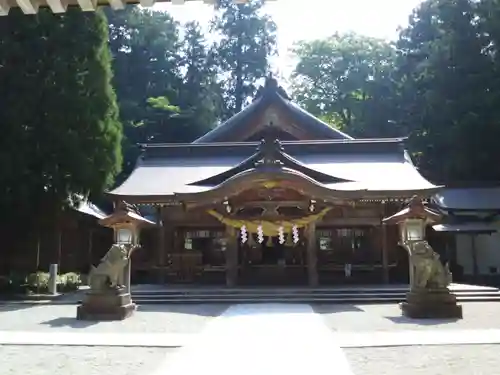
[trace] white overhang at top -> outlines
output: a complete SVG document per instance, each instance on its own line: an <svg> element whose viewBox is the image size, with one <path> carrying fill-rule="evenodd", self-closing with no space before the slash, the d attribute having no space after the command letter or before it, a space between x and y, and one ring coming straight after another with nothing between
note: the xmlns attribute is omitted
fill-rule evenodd
<svg viewBox="0 0 500 375"><path fill-rule="evenodd" d="M196 1L208 4L216 4L218 0L0 0L0 15L7 16L11 8L20 8L24 14L36 14L40 8L46 7L50 8L53 13L65 13L69 6L76 6L80 8L84 11L95 11L100 6L109 6L114 9L122 9L129 4L139 4L144 7L150 7L157 3L170 3L178 5L182 5L187 1L191 2ZM232 0L236 3L243 4L249 0Z"/></svg>
<svg viewBox="0 0 500 375"><path fill-rule="evenodd" d="M311 169L352 182L329 184L324 186L334 190L345 191L356 190L377 191L385 191L394 194L407 191L426 191L438 188L421 176L412 164L394 154L367 154L361 155L345 154L329 155L297 155L297 159ZM192 183L227 171L242 161L243 157L232 156L213 158L208 157L202 158L158 158L142 160L125 182L108 194L117 198L132 199L136 197L161 196L170 196L179 193L195 193L210 190L212 187L191 185Z"/></svg>

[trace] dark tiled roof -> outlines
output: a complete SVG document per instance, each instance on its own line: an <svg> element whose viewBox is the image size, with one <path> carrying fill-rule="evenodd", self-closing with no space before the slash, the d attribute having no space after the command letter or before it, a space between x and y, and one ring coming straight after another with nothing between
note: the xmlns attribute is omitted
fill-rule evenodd
<svg viewBox="0 0 500 375"><path fill-rule="evenodd" d="M409 192L433 190L437 187L420 175L405 152L403 139L379 139L373 140L290 141L282 143L285 153L292 159L291 163L309 173L316 173L315 179L325 175L331 176L332 180L344 180L349 182L325 183L328 188L342 190L386 191L390 194L400 195ZM169 196L179 193L193 193L211 190L210 186L193 185L196 183L220 175L231 174L255 154L258 142L248 143L176 144L160 144L144 145L144 152L131 176L120 186L109 193L117 198L121 196L127 199L141 200L133 197L148 197Z"/></svg>
<svg viewBox="0 0 500 375"><path fill-rule="evenodd" d="M194 143L221 142L225 142L233 140L235 131L240 128L251 122L254 117L260 114L269 106L274 105L286 111L294 121L298 124L315 139L353 139L352 137L332 127L301 108L291 101L290 98L282 88L278 86L275 78L267 78L265 86L261 87L258 95L254 101L240 112L229 119L203 136L194 141Z"/></svg>
<svg viewBox="0 0 500 375"><path fill-rule="evenodd" d="M329 183L350 182L350 180L343 179L320 172L311 168L284 152L282 143L269 137L266 139L262 140L255 152L250 156L229 170L210 177L207 179L203 179L192 183L189 185L206 186L215 186L221 184L232 177L242 172L255 169L266 168L270 165L275 169L286 168L300 173L322 183Z"/></svg>
<svg viewBox="0 0 500 375"><path fill-rule="evenodd" d="M432 203L443 209L449 210L462 211L500 211L500 187L486 187L482 188L448 188L444 189L432 197Z"/></svg>
<svg viewBox="0 0 500 375"><path fill-rule="evenodd" d="M386 139L326 140L300 141L285 141L281 142L284 147L287 154L292 155L344 154L374 154L385 153L402 154L405 148L405 138L390 138ZM142 144L143 152L142 159L155 158L180 157L227 157L229 154L236 157L249 157L254 154L259 142L219 142L215 143L186 143L164 144Z"/></svg>

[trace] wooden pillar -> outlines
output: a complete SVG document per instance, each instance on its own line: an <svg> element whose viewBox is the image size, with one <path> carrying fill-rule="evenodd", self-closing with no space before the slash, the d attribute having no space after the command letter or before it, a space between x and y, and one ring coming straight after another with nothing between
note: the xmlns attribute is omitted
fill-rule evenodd
<svg viewBox="0 0 500 375"><path fill-rule="evenodd" d="M316 223L311 223L306 227L307 245L307 263L308 285L314 287L319 284L319 280L317 266L317 252L316 229Z"/></svg>
<svg viewBox="0 0 500 375"><path fill-rule="evenodd" d="M382 264L383 274L382 276L384 285L385 284L389 284L390 283L389 272L388 251L387 225L382 223L381 228L382 243L381 246Z"/></svg>
<svg viewBox="0 0 500 375"><path fill-rule="evenodd" d="M87 250L88 250L87 256L88 260L88 266L91 267L89 266L93 264L93 240L94 228L90 228L88 234L88 246Z"/></svg>
<svg viewBox="0 0 500 375"><path fill-rule="evenodd" d="M225 252L226 268L226 284L229 288L237 285L238 281L238 237L235 229L229 226L226 226L226 239L227 243Z"/></svg>
<svg viewBox="0 0 500 375"><path fill-rule="evenodd" d="M477 282L478 280L479 271L478 266L477 252L476 243L476 235L472 233L471 238L471 248L473 267L473 276L474 282Z"/></svg>
<svg viewBox="0 0 500 375"><path fill-rule="evenodd" d="M165 268L166 264L165 259L165 226L162 207L161 206L157 208L157 215L158 237L157 253L158 259L157 258L158 273L157 275L159 284L165 284Z"/></svg>

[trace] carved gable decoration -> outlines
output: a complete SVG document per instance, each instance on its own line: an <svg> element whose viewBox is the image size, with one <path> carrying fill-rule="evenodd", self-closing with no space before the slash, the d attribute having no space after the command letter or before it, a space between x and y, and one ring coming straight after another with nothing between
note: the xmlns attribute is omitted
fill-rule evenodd
<svg viewBox="0 0 500 375"><path fill-rule="evenodd" d="M274 104L272 104L266 109L265 109L261 117L255 121L255 123L239 136L245 141L254 140L259 134L266 133L269 127L274 128L275 134L282 133L281 139L301 140L310 138L308 132L303 129L294 122L284 111Z"/></svg>
<svg viewBox="0 0 500 375"><path fill-rule="evenodd" d="M266 80L264 86L260 87L252 103L238 113L203 136L194 141L194 143L233 142L239 142L251 140L267 126L271 125L278 128L287 139L304 140L349 139L353 138L335 129L306 111L293 102L283 88L279 86L275 78L270 75Z"/></svg>

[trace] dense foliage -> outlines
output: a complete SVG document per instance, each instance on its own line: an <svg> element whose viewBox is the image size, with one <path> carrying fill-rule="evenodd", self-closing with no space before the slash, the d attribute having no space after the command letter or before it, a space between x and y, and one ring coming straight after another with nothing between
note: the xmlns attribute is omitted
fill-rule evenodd
<svg viewBox="0 0 500 375"><path fill-rule="evenodd" d="M294 94L302 105L335 126L356 137L410 136L409 145L421 170L434 181L448 184L496 181L500 179L500 170L494 161L500 156L496 143L500 135L500 108L497 104L500 92L500 61L498 50L500 39L500 2L496 0L426 0L410 16L408 26L401 30L398 40L391 42L377 40L356 34L336 35L324 40L301 42L296 47L298 62L293 75Z"/></svg>
<svg viewBox="0 0 500 375"><path fill-rule="evenodd" d="M121 168L121 125L119 121L115 95L111 83L110 55L107 45L108 33L106 19L100 12L88 13L72 10L63 15L55 15L48 11L42 11L35 17L28 17L15 10L0 20L0 121L3 135L0 139L0 209L10 215L9 224L46 224L74 198L100 193L114 182L114 178Z"/></svg>
<svg viewBox="0 0 500 375"><path fill-rule="evenodd" d="M97 195L114 183L121 168L120 182L131 171L138 154L138 142L190 142L243 108L255 93L257 81L269 72L270 60L276 49L276 25L263 11L263 0L253 0L243 5L224 0L215 9L211 25L198 25L195 21L181 26L169 14L129 7L124 11L107 11L108 28L103 14L70 10L66 15L54 15L44 11L31 18L16 11L0 19L0 120L4 134L0 139L0 208L13 214L12 226L30 219L33 227L52 218L75 196ZM398 40L390 42L351 33L334 35L323 40L303 41L296 44L297 65L290 79L294 99L309 111L355 137L382 137L409 136L409 146L422 171L435 182L451 184L466 181L495 181L500 179L500 170L494 161L500 156L496 143L500 135L500 54L500 0L426 0L410 16L408 26L401 30Z"/></svg>
<svg viewBox="0 0 500 375"><path fill-rule="evenodd" d="M223 117L227 118L241 111L242 109L256 93L256 81L266 76L269 69L269 59L276 51L276 26L270 17L261 12L265 0L254 0L243 4L237 4L232 0L220 0L216 8L216 14L211 26L212 32L220 36L220 40L213 46L214 61L218 67L218 73L222 78L223 96L225 107L222 113Z"/></svg>

